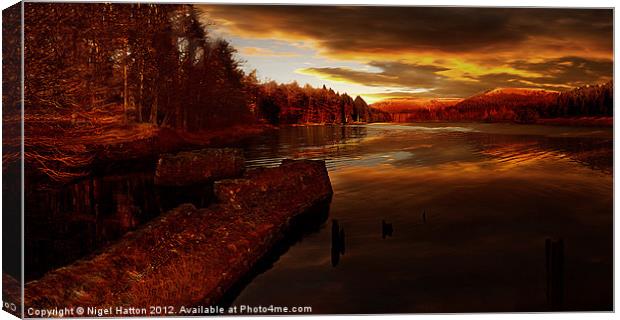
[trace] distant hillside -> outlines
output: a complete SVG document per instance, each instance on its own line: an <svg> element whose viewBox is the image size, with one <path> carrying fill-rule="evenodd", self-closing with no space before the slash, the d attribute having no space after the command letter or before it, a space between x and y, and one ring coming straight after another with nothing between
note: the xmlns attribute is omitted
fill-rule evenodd
<svg viewBox="0 0 620 320"><path fill-rule="evenodd" d="M443 121L467 121L500 122L534 123L541 119L592 117L613 117L613 85L610 80L607 84L589 85L562 92L548 90L527 88L498 88L487 91L456 102L448 103L439 99L414 99L397 99L396 101L388 100L373 104L373 107L390 112L394 122Z"/></svg>
<svg viewBox="0 0 620 320"><path fill-rule="evenodd" d="M559 91L550 90L534 88L495 88L497 89L488 90L481 95L491 96L512 95L525 95L523 96L538 95L559 94Z"/></svg>
<svg viewBox="0 0 620 320"><path fill-rule="evenodd" d="M516 107L535 105L541 106L554 102L560 93L557 91L553 91L540 89L520 88L497 88L472 96L461 101L455 105L456 108L468 110L469 109L498 109L503 107L512 109Z"/></svg>
<svg viewBox="0 0 620 320"><path fill-rule="evenodd" d="M539 89L519 88L497 88L468 98L445 110L451 117L460 120L478 120L491 122L502 121L530 122L535 115L529 110L543 110L551 108L556 102L559 92Z"/></svg>

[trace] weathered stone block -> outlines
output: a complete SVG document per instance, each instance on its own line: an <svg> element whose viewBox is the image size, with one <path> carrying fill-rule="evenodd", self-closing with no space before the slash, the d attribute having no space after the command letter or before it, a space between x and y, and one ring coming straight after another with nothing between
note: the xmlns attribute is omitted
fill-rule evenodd
<svg viewBox="0 0 620 320"><path fill-rule="evenodd" d="M221 179L237 177L243 173L245 164L245 160L241 149L225 148L212 148L195 151L162 155L158 161L155 176L155 184L162 186L184 186L202 183L206 183Z"/></svg>

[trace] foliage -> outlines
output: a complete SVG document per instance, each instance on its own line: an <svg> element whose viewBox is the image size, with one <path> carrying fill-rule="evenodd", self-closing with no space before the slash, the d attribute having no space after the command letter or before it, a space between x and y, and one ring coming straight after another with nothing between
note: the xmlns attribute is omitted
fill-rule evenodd
<svg viewBox="0 0 620 320"><path fill-rule="evenodd" d="M326 123L348 123L354 121L371 121L368 104L359 96L354 100L345 93L341 94L327 87L315 88L307 85L302 88L295 82L287 84L281 84L271 81L259 86L256 95L256 102L257 116L272 124Z"/></svg>
<svg viewBox="0 0 620 320"><path fill-rule="evenodd" d="M517 89L493 90L465 99L453 105L443 106L432 106L399 112L391 114L397 122L420 121L474 121L497 122L535 123L540 119L571 117L590 117L594 116L605 117L613 116L613 86L611 81L605 84L595 85L590 85L563 92L536 90L521 90Z"/></svg>
<svg viewBox="0 0 620 320"><path fill-rule="evenodd" d="M234 57L234 50L226 41L209 39L194 7L190 5L128 4L74 4L28 3L26 7L26 104L31 116L56 114L66 119L71 119L72 124L92 121L103 112L122 117L124 122L144 122L186 130L225 125L245 121L248 115L243 80L244 75ZM119 115L116 105L123 105L123 112Z"/></svg>
<svg viewBox="0 0 620 320"><path fill-rule="evenodd" d="M586 116L613 116L613 83L610 81L604 84L583 86L569 91L560 93L557 99L557 103L551 108L546 116L551 117L563 117Z"/></svg>

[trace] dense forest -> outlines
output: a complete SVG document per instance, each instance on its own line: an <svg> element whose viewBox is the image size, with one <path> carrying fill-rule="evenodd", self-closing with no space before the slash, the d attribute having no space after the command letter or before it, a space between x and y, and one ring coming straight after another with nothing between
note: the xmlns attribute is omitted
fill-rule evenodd
<svg viewBox="0 0 620 320"><path fill-rule="evenodd" d="M613 116L613 83L610 81L604 84L584 86L569 91L561 92L557 98L557 101L545 112L541 112L541 117L549 118L558 117L600 116Z"/></svg>
<svg viewBox="0 0 620 320"><path fill-rule="evenodd" d="M190 5L124 4L57 4L33 3L26 6L26 85L25 104L29 116L40 115L47 118L70 119L74 123L100 121L106 113L111 117L120 116L124 122L143 122L185 130L190 130L208 126L221 126L244 120L250 116L247 107L248 93L245 84L246 78L233 56L234 50L226 40L209 38L195 8Z"/></svg>
<svg viewBox="0 0 620 320"><path fill-rule="evenodd" d="M324 86L319 89L307 85L302 88L295 82L287 84L281 84L271 81L258 87L256 106L259 116L273 124L320 123L342 123L384 121L389 120L389 114L376 109L369 108L366 102L359 96L354 99L345 93L340 94Z"/></svg>
<svg viewBox="0 0 620 320"><path fill-rule="evenodd" d="M70 120L72 124L87 123L120 117L123 123L144 123L190 131L222 127L264 119L272 124L287 123L345 123L355 121L370 121L372 117L367 105L360 96L355 99L326 88L300 87L296 84L258 83L255 72L245 75L234 55L235 50L226 40L210 38L206 27L201 22L198 11L191 5L179 4L56 4L35 3L26 5L26 104L29 118L36 119Z"/></svg>
<svg viewBox="0 0 620 320"><path fill-rule="evenodd" d="M491 90L481 94L470 97L452 105L440 106L436 105L408 110L399 111L392 114L393 119L399 122L426 121L471 121L533 123L540 119L587 117L613 117L613 85L610 81L604 84L585 86L562 92L528 89L515 89L509 88Z"/></svg>

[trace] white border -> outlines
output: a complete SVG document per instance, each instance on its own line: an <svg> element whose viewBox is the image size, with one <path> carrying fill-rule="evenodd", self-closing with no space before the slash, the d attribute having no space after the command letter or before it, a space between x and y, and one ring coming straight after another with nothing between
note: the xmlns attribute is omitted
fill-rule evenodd
<svg viewBox="0 0 620 320"><path fill-rule="evenodd" d="M447 1L417 0L411 1L401 0L375 1L369 0L307 0L303 1L283 0L262 1L258 0L243 0L236 3L257 4L265 3L276 4L325 4L332 5L336 4L349 5L357 4L368 5L442 6L478 6L501 7L582 7L615 8L615 1L605 0L591 0L587 1L571 0L484 0L455 0ZM576 313L554 313L550 314L538 313L499 314L495 313L422 315L418 314L396 315L350 316L301 316L297 318L312 319L358 319L362 317L369 317L393 320L404 319L494 319L499 317L503 319L530 319L534 318L555 319L591 319L607 319L615 317L615 313ZM203 1L171 0L149 0L140 2L164 2L169 3L173 2L184 3L215 3L230 4L232 1L218 0ZM618 269L615 259L617 240L614 232L614 307L618 305L618 296L615 291L617 280L615 276ZM273 319L274 317L263 317L259 316L245 317L241 316L229 317L223 317L227 319L245 319L260 320ZM618 131L614 130L614 168L618 167L619 162L615 152L619 135ZM617 204L615 200L619 193L614 179L614 231L618 223L615 214ZM18 1L0 0L1 8L5 9ZM614 44L617 43L618 37L616 30L618 23L617 17L614 13ZM5 312L0 312L0 320L9 319L15 319L15 317ZM618 64L614 64L614 75L618 70ZM86 2L84 1L64 0L68 2ZM105 2L130 2L128 1L109 1ZM0 254L0 266L3 261ZM0 137L3 132L0 127ZM614 47L614 61L615 59L615 45ZM616 97L617 90L613 93ZM614 89L616 83L614 77ZM0 196L0 205L2 200ZM188 317L192 319L197 317Z"/></svg>

